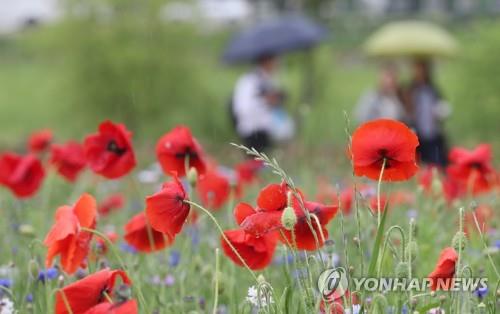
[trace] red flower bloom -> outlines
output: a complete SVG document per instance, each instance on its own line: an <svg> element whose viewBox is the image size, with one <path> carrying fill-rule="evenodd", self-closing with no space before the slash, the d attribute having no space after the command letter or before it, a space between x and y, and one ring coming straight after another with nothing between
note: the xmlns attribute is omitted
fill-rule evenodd
<svg viewBox="0 0 500 314"><path fill-rule="evenodd" d="M83 194L79 199L74 206L62 206L57 209L55 217L56 221L43 242L48 248L46 260L46 266L50 267L55 256L60 254L60 263L64 271L71 274L77 271L78 267L86 267L85 259L89 251L89 244L92 237L92 233L81 230L82 227L89 228L94 228L96 221L96 203L94 198L87 194Z"/></svg>
<svg viewBox="0 0 500 314"><path fill-rule="evenodd" d="M475 194L488 191L496 184L496 174L491 164L492 155L490 145L486 144L481 144L471 151L461 148L454 148L450 151L449 156L450 165L448 166L447 171L448 175L461 184L464 191L470 191Z"/></svg>
<svg viewBox="0 0 500 314"><path fill-rule="evenodd" d="M84 150L82 145L74 141L70 141L62 145L53 144L51 148L51 162L55 167L59 174L69 181L74 182L79 174L84 168L86 164L86 160Z"/></svg>
<svg viewBox="0 0 500 314"><path fill-rule="evenodd" d="M438 261L436 265L434 270L428 277L431 281L431 287L432 291L439 290L449 290L453 284L453 279L455 272L455 265L458 259L458 255L454 249L450 247L444 249L441 253Z"/></svg>
<svg viewBox="0 0 500 314"><path fill-rule="evenodd" d="M144 212L140 212L129 220L125 227L125 233L124 237L127 243L134 247L137 250L143 252L150 252L160 250L171 244L173 242L174 238L166 234L156 231L148 224L146 216Z"/></svg>
<svg viewBox="0 0 500 314"><path fill-rule="evenodd" d="M257 175L260 170L264 168L264 165L262 161L253 159L248 159L239 163L234 167L237 175L238 182L244 184L248 184L253 182L257 179Z"/></svg>
<svg viewBox="0 0 500 314"><path fill-rule="evenodd" d="M134 300L130 300L119 303L114 303L103 302L99 304L85 312L85 314L133 314L138 312L137 302Z"/></svg>
<svg viewBox="0 0 500 314"><path fill-rule="evenodd" d="M248 233L241 229L230 230L224 231L224 234L243 259L250 269L256 270L264 268L270 264L277 244L278 236L276 233L269 233L261 237L256 237ZM236 264L243 267L243 264L232 249L225 240L221 236L221 243L224 253Z"/></svg>
<svg viewBox="0 0 500 314"><path fill-rule="evenodd" d="M12 153L6 153L0 156L0 184L2 184L9 188L17 197L22 198L29 197L36 193L42 182L45 175L45 173L41 163L35 156L30 154L22 156Z"/></svg>
<svg viewBox="0 0 500 314"><path fill-rule="evenodd" d="M353 162L354 172L356 176L364 176L378 181L384 158L386 161L382 179L384 181L403 181L408 179L414 175L418 169L416 162L416 148L419 144L417 136L408 127L402 123L397 121L386 119L378 119L366 123L357 128L352 137L351 157Z"/></svg>
<svg viewBox="0 0 500 314"><path fill-rule="evenodd" d="M105 121L99 125L98 133L87 136L84 142L85 153L91 169L96 173L110 179L118 178L125 175L132 170L136 164L135 157L131 142L132 133L127 130L123 124L115 124L110 121Z"/></svg>
<svg viewBox="0 0 500 314"><path fill-rule="evenodd" d="M180 232L190 212L190 205L184 202L187 198L187 195L181 183L175 174L172 181L164 184L162 190L153 195L146 198L146 216L153 229L163 233L172 238L178 233Z"/></svg>
<svg viewBox="0 0 500 314"><path fill-rule="evenodd" d="M99 214L103 215L104 216L108 215L109 213L115 210L121 209L124 205L125 204L125 200L122 194L116 193L118 194L113 194L108 197L99 204L98 209Z"/></svg>
<svg viewBox="0 0 500 314"><path fill-rule="evenodd" d="M464 218L464 231L468 236L472 232L477 232L477 227L476 222L474 218L474 212L479 226L482 233L486 233L489 229L489 225L490 221L494 219L495 214L492 208L486 205L480 205L472 212L466 212Z"/></svg>
<svg viewBox="0 0 500 314"><path fill-rule="evenodd" d="M262 189L258 196L257 202L258 206L257 211L241 220L242 215L240 212L247 214L250 210L251 206L243 203L239 204L234 211L238 221L241 221L241 227L248 233L256 237L260 237L281 227L286 239L281 239L286 243L292 243L292 233L284 229L281 223L281 218L283 211L287 205L287 195L290 189L285 183L280 185L276 184L271 184ZM324 244L320 233L321 230L326 240L328 233L325 227L328 223L335 215L338 209L338 206L325 206L321 204L305 201L303 195L299 192L299 196L302 200L295 196L292 197L292 205L298 220L294 227L295 239L295 244L298 249L310 250L314 250L320 247ZM319 227L316 221L311 218L311 228L306 215L300 205L303 204L305 208L310 214L314 214L319 219Z"/></svg>
<svg viewBox="0 0 500 314"><path fill-rule="evenodd" d="M338 206L326 206L318 203L310 202L305 202L304 205L307 211L311 214L315 215L318 219L311 218L310 225L307 221L306 215L300 207L294 209L297 217L297 221L293 231L295 235L295 246L300 250L305 250L312 251L324 246L324 241L320 234L323 234L325 240L328 239L328 233L326 226L335 216L338 210ZM283 230L286 239L285 243L294 244L293 241L292 232L288 230Z"/></svg>
<svg viewBox="0 0 500 314"><path fill-rule="evenodd" d="M185 166L186 158L189 158L189 168L194 167L198 172L198 174L203 174L205 171L205 159L203 150L188 128L184 126L178 126L162 137L161 137L156 146L156 152L158 160L165 174L170 174L175 171L180 176L185 176Z"/></svg>
<svg viewBox="0 0 500 314"><path fill-rule="evenodd" d="M116 283L117 277L120 277L124 284L131 285L131 282L126 273L120 270L115 270L103 269L69 285L56 292L55 314L70 314L65 301L66 300L73 314L104 313L122 313L133 314L137 313L137 306L133 300L119 304L110 304L106 298L105 293L110 297L113 297L113 291ZM115 311L103 311L104 308L108 309L112 309Z"/></svg>
<svg viewBox="0 0 500 314"><path fill-rule="evenodd" d="M44 129L39 131L32 133L28 141L28 148L30 152L35 153L39 153L45 151L49 146L53 138L53 135L51 130L47 129Z"/></svg>
<svg viewBox="0 0 500 314"><path fill-rule="evenodd" d="M231 191L231 187L228 178L223 175L219 173L214 169L212 169L199 176L197 183L197 191L200 199L203 205L210 208L215 209L219 209L229 198Z"/></svg>
<svg viewBox="0 0 500 314"><path fill-rule="evenodd" d="M246 263L250 268L255 270L264 268L270 264L277 245L278 235L276 232L268 232L260 236L256 236L247 232L242 229L226 230L224 234ZM256 211L249 205L245 203L239 203L234 210L234 216L236 221L240 226L246 218L256 214ZM221 239L221 244L224 252L236 265L243 266L242 262L238 257L230 246L222 236Z"/></svg>

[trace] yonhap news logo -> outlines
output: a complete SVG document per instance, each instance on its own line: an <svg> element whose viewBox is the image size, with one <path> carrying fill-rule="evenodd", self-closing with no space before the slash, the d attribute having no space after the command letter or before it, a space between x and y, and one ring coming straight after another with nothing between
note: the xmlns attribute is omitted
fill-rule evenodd
<svg viewBox="0 0 500 314"><path fill-rule="evenodd" d="M435 283L431 278L411 278L389 277L374 278L374 277L348 277L346 270L342 267L338 267L324 270L318 277L318 289L325 300L333 301L343 297L351 284L351 291L382 292L407 292L411 291L418 292L423 292L432 288L433 286L439 290L472 292L481 289L488 288L488 278L437 278Z"/></svg>
<svg viewBox="0 0 500 314"><path fill-rule="evenodd" d="M335 300L342 297L346 292L349 284L346 270L342 267L335 267L337 268L328 269L324 270L320 275L317 282L319 291L322 295L325 300Z"/></svg>

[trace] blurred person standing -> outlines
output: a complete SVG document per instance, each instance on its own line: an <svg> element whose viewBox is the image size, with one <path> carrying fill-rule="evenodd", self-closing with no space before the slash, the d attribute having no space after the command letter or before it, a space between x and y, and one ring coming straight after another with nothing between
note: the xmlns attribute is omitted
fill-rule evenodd
<svg viewBox="0 0 500 314"><path fill-rule="evenodd" d="M278 61L276 57L272 55L266 55L258 58L253 69L239 78L236 84L230 106L232 119L238 135L245 146L262 151L269 149L275 143L290 140L293 136L295 132L295 124L293 120L284 108L284 103L286 96L284 92L277 84L274 77L278 65Z"/></svg>
<svg viewBox="0 0 500 314"><path fill-rule="evenodd" d="M408 118L408 114L401 100L402 96L401 88L398 84L398 75L396 67L392 65L386 65L381 68L377 88L369 91L364 94L359 101L355 109L354 115L358 122L362 123L370 120L384 118L407 122Z"/></svg>
<svg viewBox="0 0 500 314"><path fill-rule="evenodd" d="M442 123L447 116L451 113L450 107L444 100L440 91L435 84L432 75L432 65L430 60L421 58L413 60L412 71L412 78L407 90L405 92L405 101L411 109L412 125L415 129L419 138L420 144L418 148L421 162L441 166L446 166L447 162L447 144L446 137L443 130Z"/></svg>

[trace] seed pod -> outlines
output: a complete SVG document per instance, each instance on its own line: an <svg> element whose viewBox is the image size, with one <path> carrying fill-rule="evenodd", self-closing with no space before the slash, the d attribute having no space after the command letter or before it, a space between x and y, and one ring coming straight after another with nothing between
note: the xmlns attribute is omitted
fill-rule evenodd
<svg viewBox="0 0 500 314"><path fill-rule="evenodd" d="M464 232L459 231L459 232L456 233L452 240L452 246L457 252L460 250L464 250L466 246L467 242L467 238Z"/></svg>
<svg viewBox="0 0 500 314"><path fill-rule="evenodd" d="M188 181L190 185L194 187L196 184L198 177L198 173L196 169L197 168L191 167L188 171L187 175L186 176Z"/></svg>
<svg viewBox="0 0 500 314"><path fill-rule="evenodd" d="M409 278L409 266L407 262L401 262L397 264L395 271L396 277L401 278Z"/></svg>
<svg viewBox="0 0 500 314"><path fill-rule="evenodd" d="M284 210L281 217L281 222L283 226L286 230L293 230L294 227L297 222L297 217L293 208L288 206Z"/></svg>

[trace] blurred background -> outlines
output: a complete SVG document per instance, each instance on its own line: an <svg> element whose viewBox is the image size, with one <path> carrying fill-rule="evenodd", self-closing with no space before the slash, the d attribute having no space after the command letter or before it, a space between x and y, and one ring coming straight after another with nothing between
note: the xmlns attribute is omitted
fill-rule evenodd
<svg viewBox="0 0 500 314"><path fill-rule="evenodd" d="M79 139L95 129L100 121L107 119L123 122L134 132L134 141L138 146L151 147L162 134L178 124L187 124L212 154L221 155L232 148L227 144L238 140L228 112L228 103L238 77L249 69L249 65L229 65L223 62L221 56L233 33L288 11L301 12L329 30L326 40L314 48L287 54L280 61L280 80L287 91L287 110L294 116L300 117L295 139L289 151L304 159L313 154L336 152L341 156L347 139L345 130L350 119L351 130L357 122L350 116L364 91L376 84L379 62L363 54L363 44L373 31L387 22L406 19L423 19L441 26L453 35L460 44L456 56L436 61L436 82L453 111L444 125L450 143L471 147L480 142L492 143L497 156L500 148L498 136L500 129L500 0L186 0L0 0L0 149L20 147L31 132L41 128L51 128L60 140ZM402 61L401 76L404 81L408 68Z"/></svg>

